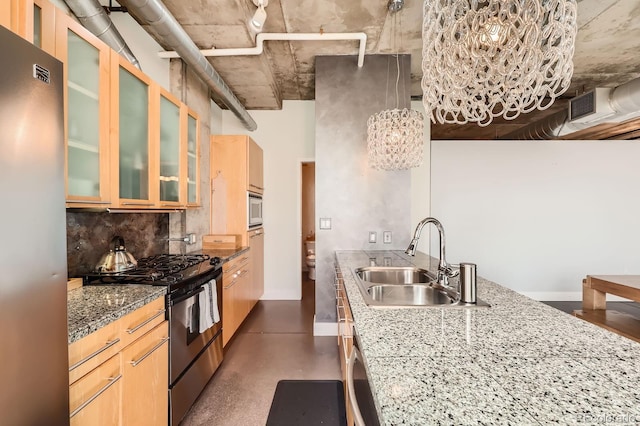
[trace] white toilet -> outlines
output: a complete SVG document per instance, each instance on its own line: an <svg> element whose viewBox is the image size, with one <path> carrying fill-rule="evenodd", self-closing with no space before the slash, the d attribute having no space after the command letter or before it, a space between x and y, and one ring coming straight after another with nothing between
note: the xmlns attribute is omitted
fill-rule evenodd
<svg viewBox="0 0 640 426"><path fill-rule="evenodd" d="M315 280L316 276L315 271L315 263L316 259L315 254L315 241L305 241L306 251L306 263L308 270L308 276L310 280Z"/></svg>

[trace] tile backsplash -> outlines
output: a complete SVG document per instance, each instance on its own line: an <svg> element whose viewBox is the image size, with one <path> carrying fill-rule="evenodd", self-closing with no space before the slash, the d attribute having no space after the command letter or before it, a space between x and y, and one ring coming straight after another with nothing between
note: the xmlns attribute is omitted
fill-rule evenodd
<svg viewBox="0 0 640 426"><path fill-rule="evenodd" d="M162 213L114 213L76 212L67 210L67 251L68 277L76 277L92 271L102 255L108 251L113 236L118 235L124 239L127 250L137 259L156 254L168 252L169 222L169 215Z"/></svg>

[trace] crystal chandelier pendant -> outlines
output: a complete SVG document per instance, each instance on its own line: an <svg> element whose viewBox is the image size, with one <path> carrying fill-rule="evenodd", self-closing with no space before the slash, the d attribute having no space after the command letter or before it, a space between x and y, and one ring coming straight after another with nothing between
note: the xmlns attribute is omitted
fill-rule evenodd
<svg viewBox="0 0 640 426"><path fill-rule="evenodd" d="M403 170L420 166L423 158L423 144L424 118L422 113L416 110L395 108L384 110L371 116L367 121L368 131L367 143L369 164L375 170Z"/></svg>
<svg viewBox="0 0 640 426"><path fill-rule="evenodd" d="M432 122L462 124L473 121L483 127L491 123L495 116L510 120L535 109L546 109L569 88L573 71L572 61L577 30L577 8L575 0L425 0L423 10L422 90L425 109L431 112Z"/></svg>
<svg viewBox="0 0 640 426"><path fill-rule="evenodd" d="M403 170L420 166L423 159L424 116L421 112L406 108L398 109L398 84L401 72L399 54L395 53L397 72L395 86L396 108L383 110L370 116L367 122L367 147L369 164L371 168L378 170ZM395 18L404 5L404 0L390 0L388 4L389 13L394 14L391 34L395 36ZM387 74L387 84L389 79Z"/></svg>

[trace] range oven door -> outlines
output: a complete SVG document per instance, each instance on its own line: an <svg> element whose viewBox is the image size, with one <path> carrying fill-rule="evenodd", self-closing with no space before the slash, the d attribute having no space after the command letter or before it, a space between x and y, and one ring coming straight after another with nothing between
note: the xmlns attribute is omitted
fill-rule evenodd
<svg viewBox="0 0 640 426"><path fill-rule="evenodd" d="M169 301L170 345L170 424L177 425L200 394L222 361L223 357L222 338L221 332L222 326L221 320L201 333L199 320L201 310L205 309L200 304L200 294L204 289L203 285L191 290L186 294L174 298ZM218 310L222 319L222 269L216 278L216 287Z"/></svg>

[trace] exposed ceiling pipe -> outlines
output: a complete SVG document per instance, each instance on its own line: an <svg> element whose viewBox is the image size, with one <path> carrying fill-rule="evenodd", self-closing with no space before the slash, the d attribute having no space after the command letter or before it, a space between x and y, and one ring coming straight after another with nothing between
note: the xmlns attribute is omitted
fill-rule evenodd
<svg viewBox="0 0 640 426"><path fill-rule="evenodd" d="M248 48L233 48L213 49L199 50L205 56L230 56L259 55L263 53L264 47L264 41L270 40L285 41L331 41L354 40L359 40L358 61L358 67L363 67L367 37L366 33L362 32L354 33L326 33L259 33L256 37L256 46ZM180 57L178 53L174 51L167 51L158 53L161 58L175 58Z"/></svg>
<svg viewBox="0 0 640 426"><path fill-rule="evenodd" d="M119 54L121 55L139 69L141 68L139 62L125 42L123 38L116 28L106 12L98 0L64 0L73 13L79 20L81 24Z"/></svg>
<svg viewBox="0 0 640 426"><path fill-rule="evenodd" d="M504 140L550 140L558 137L557 130L566 122L568 115L567 109L562 110L551 114L543 118L517 130L500 137L497 139Z"/></svg>
<svg viewBox="0 0 640 426"><path fill-rule="evenodd" d="M597 114L592 114L594 118L589 122L589 115L584 119L573 121L568 121L568 108L557 112L529 125L501 137L498 139L553 139L605 123L619 123L640 116L640 78L636 78L609 91L608 97L605 101L605 110L612 112L599 118Z"/></svg>
<svg viewBox="0 0 640 426"><path fill-rule="evenodd" d="M200 52L198 48L163 3L159 0L119 0L120 4L126 7L133 14L141 20L152 26L157 34L161 37L164 43L176 51L182 60L189 65L198 76L216 93L220 96L222 101L236 116L249 131L257 130L257 124L209 62Z"/></svg>

